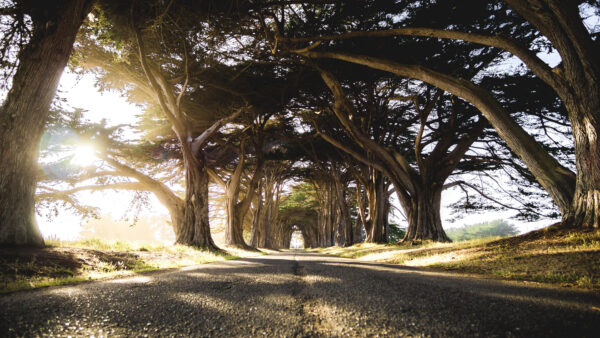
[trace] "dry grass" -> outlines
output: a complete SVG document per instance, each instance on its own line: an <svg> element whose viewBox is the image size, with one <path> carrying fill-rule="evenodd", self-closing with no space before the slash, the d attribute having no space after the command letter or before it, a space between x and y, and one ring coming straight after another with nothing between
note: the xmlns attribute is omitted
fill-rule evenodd
<svg viewBox="0 0 600 338"><path fill-rule="evenodd" d="M264 250L254 252L231 248L225 248L223 252L215 253L197 248L180 245L156 245L132 242L91 239L72 242L47 241L47 247L42 249L24 248L0 248L0 293L56 285L70 284L90 280L136 274L161 269L172 268L259 255L269 253Z"/></svg>
<svg viewBox="0 0 600 338"><path fill-rule="evenodd" d="M320 252L367 261L373 261L423 267L431 269L487 276L499 278L557 284L592 289L600 289L600 230L579 231L552 227L518 236L499 239L493 238L453 243L422 243L416 246L408 244L404 245L361 244L346 248L333 247L319 250Z"/></svg>

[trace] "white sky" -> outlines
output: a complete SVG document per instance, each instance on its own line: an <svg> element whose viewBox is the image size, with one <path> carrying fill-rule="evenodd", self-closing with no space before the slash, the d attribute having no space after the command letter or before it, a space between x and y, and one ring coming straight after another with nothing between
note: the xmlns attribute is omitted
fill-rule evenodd
<svg viewBox="0 0 600 338"><path fill-rule="evenodd" d="M124 97L115 92L100 93L94 85L94 78L90 74L80 78L66 69L60 80L59 89L70 106L87 110L85 117L93 122L99 122L104 118L109 125L128 124L135 122L135 116L141 112L140 108L127 102ZM134 193L124 191L101 191L93 193L83 192L79 194L81 202L101 208L100 212L112 215L114 219L120 219L127 211ZM50 221L43 217L37 217L39 227L44 237L57 237L64 240L73 240L77 238L81 229L81 218L66 211L61 213ZM168 218L168 212L151 193L150 195L151 207L144 211L146 215L164 216Z"/></svg>
<svg viewBox="0 0 600 338"><path fill-rule="evenodd" d="M61 78L59 85L59 91L62 91L70 106L85 109L89 112L85 113L85 117L93 122L99 122L103 119L107 120L109 125L128 124L135 122L135 116L141 113L140 108L127 102L118 92L108 92L100 93L94 85L95 81L93 75L86 75L79 77L66 69Z"/></svg>

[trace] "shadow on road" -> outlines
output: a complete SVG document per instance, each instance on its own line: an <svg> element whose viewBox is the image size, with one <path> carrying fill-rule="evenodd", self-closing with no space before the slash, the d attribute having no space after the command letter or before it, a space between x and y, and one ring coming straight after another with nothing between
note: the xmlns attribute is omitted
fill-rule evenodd
<svg viewBox="0 0 600 338"><path fill-rule="evenodd" d="M140 276L72 286L22 292L0 297L0 331L14 335L57 334L85 334L102 332L111 334L136 335L145 333L158 335L203 333L207 335L285 335L317 335L329 332L335 335L367 335L372 329L375 333L456 336L472 335L529 336L535 335L554 336L594 336L600 328L600 294L532 286L439 273L417 268L386 264L368 263L311 253L282 252L275 255L241 259L185 268L167 273Z"/></svg>

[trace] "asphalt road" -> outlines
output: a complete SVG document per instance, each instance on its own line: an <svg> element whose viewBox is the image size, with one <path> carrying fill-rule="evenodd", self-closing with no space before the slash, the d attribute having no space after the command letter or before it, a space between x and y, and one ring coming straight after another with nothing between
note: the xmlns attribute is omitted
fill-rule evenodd
<svg viewBox="0 0 600 338"><path fill-rule="evenodd" d="M399 266L363 263L358 261L302 252L284 252L278 254L185 268L177 271L23 292L0 296L0 336L7 336L238 336L272 337L337 336L446 336L556 337L600 336L600 294L596 293L533 286L437 273Z"/></svg>

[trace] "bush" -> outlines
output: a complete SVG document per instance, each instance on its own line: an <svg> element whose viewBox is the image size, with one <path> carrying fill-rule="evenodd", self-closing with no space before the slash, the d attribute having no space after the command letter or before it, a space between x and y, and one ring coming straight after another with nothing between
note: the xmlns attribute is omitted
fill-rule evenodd
<svg viewBox="0 0 600 338"><path fill-rule="evenodd" d="M495 220L495 221L463 226L463 227L453 229L449 229L445 232L452 241L462 241L492 237L504 237L518 234L518 231L515 226L503 220Z"/></svg>
<svg viewBox="0 0 600 338"><path fill-rule="evenodd" d="M388 226L387 231L387 235L388 243L395 243L403 239L406 233L406 231L405 230L400 228L397 224L390 223Z"/></svg>

